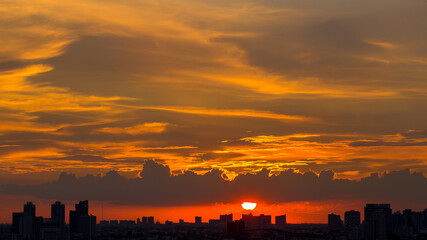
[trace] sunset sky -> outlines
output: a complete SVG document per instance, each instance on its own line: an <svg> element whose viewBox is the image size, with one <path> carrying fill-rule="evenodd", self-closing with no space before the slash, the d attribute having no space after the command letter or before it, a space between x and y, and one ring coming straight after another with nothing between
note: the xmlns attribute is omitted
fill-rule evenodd
<svg viewBox="0 0 427 240"><path fill-rule="evenodd" d="M262 0L123 0L119 1L93 0L0 0L0 222L10 222L12 211L19 211L28 199L36 202L41 215L48 217L48 207L52 201L61 200L67 203L67 211L75 201L89 199L94 213L109 218L137 218L148 212L165 221L171 211L188 216L185 221L193 221L192 216L202 213L204 219L228 212L241 214L240 202L248 199L260 202L256 211L277 215L287 213L291 222L325 222L327 213L362 208L367 201L390 202L396 208L426 208L427 190L427 2L423 0ZM111 212L100 213L100 206L105 204Z"/></svg>

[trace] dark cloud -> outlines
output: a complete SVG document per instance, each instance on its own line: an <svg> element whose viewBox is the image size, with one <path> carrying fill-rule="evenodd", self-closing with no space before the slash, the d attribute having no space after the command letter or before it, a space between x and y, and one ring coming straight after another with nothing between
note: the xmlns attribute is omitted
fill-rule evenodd
<svg viewBox="0 0 427 240"><path fill-rule="evenodd" d="M41 111L37 112L32 112L27 115L31 116L35 116L34 122L46 124L51 124L55 125L64 124L68 124L87 123L92 121L96 121L100 113L97 114L95 111L58 111Z"/></svg>
<svg viewBox="0 0 427 240"><path fill-rule="evenodd" d="M202 175L197 174L191 171L186 171L178 175L172 175L168 166L151 161L146 161L139 178L126 178L113 171L109 172L103 176L88 175L83 177L77 178L74 174L62 173L56 181L33 186L10 184L2 186L2 193L16 195L29 195L42 198L72 200L87 199L112 202L118 204L136 204L158 206L187 205L203 204L238 201L245 198L251 198L271 202L309 201L320 200L347 199L362 199L366 201L403 201L421 203L427 201L427 192L422 190L427 188L427 178L420 173L411 173L408 169L380 174L373 174L360 180L348 180L334 178L334 171L323 171L318 175L313 172L299 173L290 170L281 172L276 175L270 175L270 170L264 169L258 172L239 175L232 181L223 180L227 178L222 171L214 169Z"/></svg>
<svg viewBox="0 0 427 240"><path fill-rule="evenodd" d="M355 141L350 143L349 146L356 147L382 146L397 146L395 147L404 146L426 146L427 144L426 137L427 139L427 131L425 130L408 130L410 131L406 131L399 134L398 135L402 136L402 139L398 141L386 141L377 139L361 140Z"/></svg>
<svg viewBox="0 0 427 240"><path fill-rule="evenodd" d="M22 68L28 65L28 62L15 61L11 61L3 62L0 60L0 72L5 71L7 71Z"/></svg>
<svg viewBox="0 0 427 240"><path fill-rule="evenodd" d="M35 172L17 173L12 173L9 171L13 171L18 169L11 167L3 167L1 168L0 169L0 184L40 184L45 183L49 181L53 181L59 177L60 173L61 172L53 171L39 171Z"/></svg>
<svg viewBox="0 0 427 240"><path fill-rule="evenodd" d="M71 155L66 157L58 158L44 158L42 159L51 160L55 160L59 161L64 160L72 160L86 162L114 162L114 160L109 159L99 156L86 154L82 154L80 155Z"/></svg>
<svg viewBox="0 0 427 240"><path fill-rule="evenodd" d="M390 142L378 140L374 140L372 141L356 141L349 144L349 146L356 147L376 146L427 146L427 142L407 142L403 141L397 142Z"/></svg>
<svg viewBox="0 0 427 240"><path fill-rule="evenodd" d="M427 130L411 130L409 131L408 131L401 133L401 135L407 138L427 138Z"/></svg>

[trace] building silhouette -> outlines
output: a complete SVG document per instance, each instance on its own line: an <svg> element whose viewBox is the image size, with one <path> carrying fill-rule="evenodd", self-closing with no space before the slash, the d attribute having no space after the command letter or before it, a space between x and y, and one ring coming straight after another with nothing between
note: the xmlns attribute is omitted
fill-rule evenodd
<svg viewBox="0 0 427 240"><path fill-rule="evenodd" d="M237 221L228 222L227 225L227 237L238 240L240 239L244 239L245 235L245 224L243 220L235 220Z"/></svg>
<svg viewBox="0 0 427 240"><path fill-rule="evenodd" d="M360 213L359 211L351 210L350 211L346 211L344 214L344 222L346 227L349 228L358 227L360 224L361 219L360 217Z"/></svg>
<svg viewBox="0 0 427 240"><path fill-rule="evenodd" d="M275 224L278 226L282 226L286 225L287 221L286 223L286 214L278 216L275 217Z"/></svg>
<svg viewBox="0 0 427 240"><path fill-rule="evenodd" d="M147 224L150 225L154 225L154 217L153 216L149 216L148 218L147 216Z"/></svg>
<svg viewBox="0 0 427 240"><path fill-rule="evenodd" d="M35 215L36 215L36 209L35 205L31 202L27 202L24 206L24 210L23 212L13 213L12 216L13 220L12 229L13 234L23 239L38 239L38 230L37 225L40 224L40 219L37 219Z"/></svg>
<svg viewBox="0 0 427 240"><path fill-rule="evenodd" d="M24 211L22 212L12 214L12 233L15 239L34 240L60 240L67 239L67 235L65 225L65 206L59 202L55 202L55 203L51 205L51 218L45 219L42 217L36 217L36 206L31 202L27 202L24 206Z"/></svg>
<svg viewBox="0 0 427 240"><path fill-rule="evenodd" d="M271 215L266 215L262 214L258 216L251 215L253 214L251 213L247 214L242 214L242 219L246 228L262 228L267 227L271 225Z"/></svg>
<svg viewBox="0 0 427 240"><path fill-rule="evenodd" d="M220 219L219 219L221 223L225 223L225 224L233 221L233 214L226 214L224 215L220 215Z"/></svg>
<svg viewBox="0 0 427 240"><path fill-rule="evenodd" d="M58 201L51 205L51 218L49 219L44 219L43 222L40 227L39 233L40 239L47 240L59 240L66 239L67 235L65 227L65 205L61 204L62 203Z"/></svg>
<svg viewBox="0 0 427 240"><path fill-rule="evenodd" d="M27 202L23 208L23 212L12 212L12 226L8 230L0 224L0 239L27 240L60 240L75 239L128 239L146 239L169 236L178 238L192 236L187 239L219 239L218 236L236 239L284 239L311 239L383 240L390 239L425 239L427 232L427 209L421 212L414 211L407 209L393 213L389 204L366 204L364 211L365 218L361 226L360 221L360 212L354 210L346 211L344 215L345 229L340 216L333 213L328 215L328 227L323 224L288 224L286 228L276 227L271 227L271 216L262 214L258 216L243 214L241 220L233 221L233 214L220 215L218 219L210 219L209 224L202 224L202 216L196 216L194 224L190 223L185 223L183 219L179 219L179 224L175 224L171 221L166 221L165 224L154 223L154 217L149 215L136 220L104 220L100 222L100 230L96 235L96 217L89 214L89 201L81 201L75 205L75 210L70 211L70 229L68 233L65 221L65 205L58 201L51 205L51 218L36 217L36 206L31 202ZM286 214L276 216L276 226L286 226Z"/></svg>
<svg viewBox="0 0 427 240"><path fill-rule="evenodd" d="M364 223L365 239L370 240L378 240L387 239L387 237L392 231L392 211L389 204L366 204L364 211Z"/></svg>
<svg viewBox="0 0 427 240"><path fill-rule="evenodd" d="M36 213L36 206L31 202L27 202L24 206L24 216L30 216L35 217Z"/></svg>
<svg viewBox="0 0 427 240"><path fill-rule="evenodd" d="M218 219L209 219L208 221L209 225L217 225L221 223L222 222Z"/></svg>
<svg viewBox="0 0 427 240"><path fill-rule="evenodd" d="M77 204L75 204L75 211L71 210L69 218L70 218L70 232L72 235L81 236L87 238L91 238L95 236L96 230L96 216L90 215L88 213L88 202L87 200L85 201L81 201Z"/></svg>
<svg viewBox="0 0 427 240"><path fill-rule="evenodd" d="M328 215L328 227L332 229L338 229L342 228L343 224L343 220L342 222L340 215L337 215L333 213L329 214Z"/></svg>
<svg viewBox="0 0 427 240"><path fill-rule="evenodd" d="M394 235L398 236L402 238L411 238L419 234L424 231L425 233L427 229L427 209L421 212L415 212L410 209L404 209L403 214L399 211L392 214L392 228Z"/></svg>
<svg viewBox="0 0 427 240"><path fill-rule="evenodd" d="M13 212L12 215L12 234L18 235L18 234L22 233L22 229L21 231L22 225L22 221L23 213L21 212Z"/></svg>
<svg viewBox="0 0 427 240"><path fill-rule="evenodd" d="M60 233L65 233L65 205L58 201L55 202L55 203L51 205L51 222L55 224L56 227Z"/></svg>

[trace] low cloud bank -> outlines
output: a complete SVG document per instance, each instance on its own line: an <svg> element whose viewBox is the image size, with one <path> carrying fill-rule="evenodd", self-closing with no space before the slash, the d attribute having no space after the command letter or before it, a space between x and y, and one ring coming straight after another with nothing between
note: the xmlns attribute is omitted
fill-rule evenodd
<svg viewBox="0 0 427 240"><path fill-rule="evenodd" d="M169 167L152 161L146 161L139 178L125 178L113 170L102 176L87 175L78 179L74 174L62 173L57 181L34 185L24 185L8 184L2 186L2 193L14 195L28 195L40 198L68 200L76 200L87 199L99 201L105 201L117 204L133 204L155 206L200 205L220 202L225 203L239 201L246 199L261 200L274 203L297 201L336 200L347 200L384 201L388 202L399 201L418 203L427 203L427 178L420 173L412 173L407 169L380 174L373 174L360 180L336 179L333 171L322 171L319 175L312 172L300 173L290 170L281 172L277 175L270 175L270 171L265 169L253 174L241 174L231 181L227 180L225 173L220 170L214 169L202 175L187 171L179 175L172 175Z"/></svg>

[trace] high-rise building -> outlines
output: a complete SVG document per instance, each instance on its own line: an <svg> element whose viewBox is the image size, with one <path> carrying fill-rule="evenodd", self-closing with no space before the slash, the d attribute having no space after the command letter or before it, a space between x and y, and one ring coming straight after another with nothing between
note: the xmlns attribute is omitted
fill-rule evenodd
<svg viewBox="0 0 427 240"><path fill-rule="evenodd" d="M197 224L201 224L202 222L202 217L200 216L196 216L195 219L195 223Z"/></svg>
<svg viewBox="0 0 427 240"><path fill-rule="evenodd" d="M51 205L51 221L58 224L60 226L64 226L65 224L65 205L58 201L55 202L55 203Z"/></svg>
<svg viewBox="0 0 427 240"><path fill-rule="evenodd" d="M358 211L353 210L349 211L346 211L344 215L344 218L345 226L348 228L358 227L360 224L360 212Z"/></svg>
<svg viewBox="0 0 427 240"><path fill-rule="evenodd" d="M407 209L403 210L403 223L404 225L409 231L411 233L415 232L416 224L416 214L410 209Z"/></svg>
<svg viewBox="0 0 427 240"><path fill-rule="evenodd" d="M271 215L266 215L262 214L258 216L253 216L252 213L248 213L250 214L242 214L242 219L246 228L260 228L267 227L271 225Z"/></svg>
<svg viewBox="0 0 427 240"><path fill-rule="evenodd" d="M89 209L88 203L89 205L88 200L84 200L86 201L81 201L77 204L75 204L75 209L77 210L75 210L78 214L78 215L82 216L86 216L89 215L88 212L88 207Z"/></svg>
<svg viewBox="0 0 427 240"><path fill-rule="evenodd" d="M420 223L422 229L427 229L427 209L424 210L424 211L420 213L422 217L422 219Z"/></svg>
<svg viewBox="0 0 427 240"><path fill-rule="evenodd" d="M23 212L16 212L12 213L12 233L16 235L21 234L22 234L22 228Z"/></svg>
<svg viewBox="0 0 427 240"><path fill-rule="evenodd" d="M147 224L152 225L154 225L154 217L153 216L149 216L147 219Z"/></svg>
<svg viewBox="0 0 427 240"><path fill-rule="evenodd" d="M228 223L233 221L233 214L226 214L224 215L220 215L220 222L223 223Z"/></svg>
<svg viewBox="0 0 427 240"><path fill-rule="evenodd" d="M412 238L416 235L421 233L425 229L427 229L427 209L422 212L415 212L409 209L404 209L403 214L399 211L392 214L392 230L393 234L398 236L402 238Z"/></svg>
<svg viewBox="0 0 427 240"><path fill-rule="evenodd" d="M30 239L35 238L36 233L35 228L36 219L35 218L36 213L36 209L35 205L31 202L27 202L24 206L24 210L22 220L22 235L24 239Z"/></svg>
<svg viewBox="0 0 427 240"><path fill-rule="evenodd" d="M283 226L287 224L286 219L286 214L278 216L275 217L275 224L279 226Z"/></svg>
<svg viewBox="0 0 427 240"><path fill-rule="evenodd" d="M38 238L38 232L37 223L41 221L39 220L41 219L36 219L36 210L35 205L31 202L27 202L24 206L24 210L23 212L15 213L12 214L12 231L14 235L19 236L23 239L34 239Z"/></svg>
<svg viewBox="0 0 427 240"><path fill-rule="evenodd" d="M389 204L366 204L364 211L365 219L364 227L365 231L365 238L368 240L378 240L387 239L387 233L391 232L392 226L392 211Z"/></svg>
<svg viewBox="0 0 427 240"><path fill-rule="evenodd" d="M96 216L90 215L88 213L88 201L80 201L79 203L75 205L75 209L74 211L70 211L70 233L73 234L77 235L81 235L85 237L90 237L95 236L96 230Z"/></svg>
<svg viewBox="0 0 427 240"><path fill-rule="evenodd" d="M57 236L54 238L61 239L65 238L65 205L58 201L55 202L55 203L51 205L51 215L50 226L49 226L47 231L52 231L51 235Z"/></svg>
<svg viewBox="0 0 427 240"><path fill-rule="evenodd" d="M27 202L24 206L24 213L23 211L24 216L30 216L35 217L36 213L36 209L34 204L31 202Z"/></svg>
<svg viewBox="0 0 427 240"><path fill-rule="evenodd" d="M342 228L343 224L343 220L342 222L340 215L337 215L333 213L329 214L328 215L328 227L334 229L338 229Z"/></svg>
<svg viewBox="0 0 427 240"><path fill-rule="evenodd" d="M400 211L397 211L392 214L392 231L395 233L400 233L401 229L404 224L404 221L403 216Z"/></svg>
<svg viewBox="0 0 427 240"><path fill-rule="evenodd" d="M59 202L55 202L55 203L51 205L51 219L43 219L43 217L36 217L36 209L34 204L28 201L24 206L24 211L20 213L13 213L13 217L12 232L16 237L18 239L30 240L45 239L66 239L65 226L65 206Z"/></svg>

